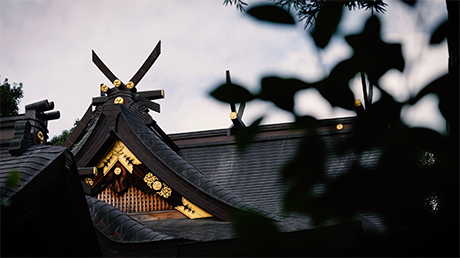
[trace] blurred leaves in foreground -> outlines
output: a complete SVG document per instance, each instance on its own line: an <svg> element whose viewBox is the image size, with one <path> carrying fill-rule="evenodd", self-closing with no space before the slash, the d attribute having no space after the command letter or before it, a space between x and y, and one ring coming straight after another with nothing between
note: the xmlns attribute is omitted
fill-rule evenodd
<svg viewBox="0 0 460 258"><path fill-rule="evenodd" d="M239 85L223 84L210 94L218 100L229 103L247 102L256 99L271 102L281 109L293 114L295 118L292 128L299 128L317 123L316 119L306 116L299 116L294 109L296 92L313 87L333 106L356 111L357 115L354 132L337 140L334 152L324 150L324 136L305 136L295 156L281 171L284 180L291 185L284 197L284 207L286 213L299 212L309 215L319 228L331 221L338 223L357 220L365 213L379 214L388 229L380 238L368 238L354 255L458 254L459 152L458 132L459 107L458 100L459 92L458 71L449 66L449 73L442 76L427 85L414 97L404 102L398 102L379 85L380 78L391 69L404 72L405 63L400 44L390 44L383 41L380 34L381 26L378 17L372 16L367 20L363 32L343 38L353 49L353 56L337 64L326 78L310 83L294 78L281 78L273 76L262 78L260 92L256 94L251 93ZM248 255L257 254L275 256L281 251L272 249L274 244L281 248L286 247L273 223L251 214L239 214L234 217L236 234L244 241L243 248ZM436 94L439 98L439 108L447 123L448 134L442 135L427 128L410 128L401 121L401 110L404 105L414 105L427 94ZM325 48L336 31L341 19L343 3L332 1L310 1L322 4L321 8L329 12L318 12L311 36L319 49ZM258 19L275 23L290 24L286 10L274 5L250 8L247 13ZM331 179L326 172L328 155L353 156L344 167L342 172ZM456 30L447 28L458 21L458 9L456 14L449 13L449 20L432 33L430 44L438 44ZM262 117L235 137L240 151L245 149L254 137ZM365 106L355 106L354 96L348 84L357 76L361 74ZM372 104L372 87L376 87L381 92L381 98ZM301 250L305 242L299 241L297 245L288 248ZM369 159L373 159L373 166L363 166ZM458 45L458 30L453 36ZM411 8L415 2L406 1ZM306 251L304 255L318 254ZM278 20L277 14L281 14L282 20ZM290 254L285 248L284 254Z"/></svg>

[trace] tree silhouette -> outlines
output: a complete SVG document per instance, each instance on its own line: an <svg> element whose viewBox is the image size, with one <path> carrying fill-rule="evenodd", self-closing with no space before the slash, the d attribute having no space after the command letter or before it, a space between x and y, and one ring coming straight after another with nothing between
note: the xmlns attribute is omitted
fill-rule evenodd
<svg viewBox="0 0 460 258"><path fill-rule="evenodd" d="M17 115L19 110L19 106L20 100L23 96L22 86L23 87L22 83L18 84L14 82L12 86L11 86L6 77L4 81L0 88L0 94L1 98L0 102L1 106L0 111L0 117L15 115Z"/></svg>
<svg viewBox="0 0 460 258"><path fill-rule="evenodd" d="M326 2L325 0L273 0L274 5L286 9L291 9L295 11L299 21L305 21L305 28L313 26L317 17L320 13L324 13L324 6ZM375 0L371 1L367 0L353 0L351 1L340 1L340 6L346 7L350 10L359 9L364 9L369 10L373 13L375 12L380 13L384 13L387 4L380 0ZM243 12L248 4L243 0L224 0L224 5L235 5L237 9Z"/></svg>
<svg viewBox="0 0 460 258"><path fill-rule="evenodd" d="M78 124L80 120L78 119L76 119L72 128L68 130L63 130L60 135L57 135L52 138L50 142L51 142L52 145L56 145L60 146L61 145L66 141L70 134L71 134Z"/></svg>

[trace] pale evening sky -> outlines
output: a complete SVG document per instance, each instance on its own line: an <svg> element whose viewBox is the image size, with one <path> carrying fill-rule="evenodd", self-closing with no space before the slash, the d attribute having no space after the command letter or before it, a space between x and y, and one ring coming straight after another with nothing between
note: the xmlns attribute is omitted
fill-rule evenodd
<svg viewBox="0 0 460 258"><path fill-rule="evenodd" d="M206 1L100 1L43 1L1 0L0 5L0 81L8 78L10 82L23 82L24 96L19 107L22 114L25 104L45 99L55 102L55 110L61 111L61 119L49 122L50 137L70 128L75 120L81 117L91 102L91 98L99 96L99 86L101 82L113 87L91 60L91 50L95 51L113 73L126 83L140 67L160 39L162 43L162 53L153 66L137 86L138 91L165 89L166 98L158 101L162 110L160 114L150 111L151 115L167 133L185 132L230 127L230 107L209 97L209 92L225 81L225 71L230 69L233 82L246 86L250 91L257 92L262 77L270 75L299 78L310 82L324 77L336 63L351 56L351 49L338 37L324 51L318 51L301 23L294 26L275 25L258 21L238 11L232 6L223 7L222 0ZM433 79L447 72L447 42L435 47L429 47L429 33L446 18L447 14L444 0L419 0L415 10L398 1L385 1L388 5L386 15L380 15L383 31L383 38L388 42L402 42L406 65L405 72L390 71L383 77L380 84L399 101L406 100ZM437 97L428 95L419 105L403 108L403 116L406 122L414 126L425 126L441 132L445 132L445 122L437 107ZM354 112L333 108L314 90L308 90L297 94L296 112L322 118L353 116ZM268 114L265 124L293 121L290 115L270 105L260 102L251 102L246 107L243 119L247 125L263 114ZM345 35L357 33L362 29L369 12L361 11L344 11L345 21L341 26L339 33ZM359 79L349 83L357 98L361 98ZM248 1L252 4L260 2Z"/></svg>

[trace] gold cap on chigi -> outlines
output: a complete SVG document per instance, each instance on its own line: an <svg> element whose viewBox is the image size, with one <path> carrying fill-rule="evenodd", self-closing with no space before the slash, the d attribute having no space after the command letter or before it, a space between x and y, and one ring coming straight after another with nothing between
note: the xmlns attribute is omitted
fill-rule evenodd
<svg viewBox="0 0 460 258"><path fill-rule="evenodd" d="M101 84L101 91L103 92L107 92L109 88L107 85L103 84L102 86Z"/></svg>
<svg viewBox="0 0 460 258"><path fill-rule="evenodd" d="M115 87L119 87L121 85L121 81L117 79L116 80L115 79L113 83Z"/></svg>
<svg viewBox="0 0 460 258"><path fill-rule="evenodd" d="M357 107L361 106L361 100L360 99L356 99L354 102L354 105Z"/></svg>
<svg viewBox="0 0 460 258"><path fill-rule="evenodd" d="M132 89L134 87L134 83L131 81L129 81L126 85L126 86L128 89Z"/></svg>

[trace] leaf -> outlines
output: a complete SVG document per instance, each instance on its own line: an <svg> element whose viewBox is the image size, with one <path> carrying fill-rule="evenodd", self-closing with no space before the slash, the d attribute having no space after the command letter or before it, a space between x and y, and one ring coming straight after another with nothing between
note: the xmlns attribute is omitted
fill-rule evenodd
<svg viewBox="0 0 460 258"><path fill-rule="evenodd" d="M372 16L368 20L362 33L345 37L345 38L348 43L354 50L354 56L351 58L359 68L359 71L365 72L368 76L370 82L374 85L378 85L378 82L381 76L391 69L396 69L400 71L404 71L405 62L402 54L401 45L399 44L389 44L382 41L380 37L380 21L376 16Z"/></svg>
<svg viewBox="0 0 460 258"><path fill-rule="evenodd" d="M413 105L421 99L427 95L433 93L441 97L445 95L449 86L449 76L450 75L446 74L436 79L423 88L415 97L408 101L409 104Z"/></svg>
<svg viewBox="0 0 460 258"><path fill-rule="evenodd" d="M237 144L237 150L241 153L243 153L246 149L249 144L254 140L260 128L259 125L263 119L265 117L260 117L260 118L254 121L250 126L245 128L240 131L235 135L235 139Z"/></svg>
<svg viewBox="0 0 460 258"><path fill-rule="evenodd" d="M259 256L263 257L278 256L285 254L283 251L282 240L280 237L280 232L276 224L271 220L254 212L240 210L236 210L231 215L233 223L232 224L233 229L238 239L236 248L238 252L236 256L245 256L250 257Z"/></svg>
<svg viewBox="0 0 460 258"><path fill-rule="evenodd" d="M248 10L247 13L255 18L263 21L267 21L276 23L287 24L295 24L295 21L289 12L282 8L277 6L271 5L261 5L259 6L253 7Z"/></svg>
<svg viewBox="0 0 460 258"><path fill-rule="evenodd" d="M293 129L293 130L304 129L307 127L313 127L319 125L318 120L315 118L311 116L305 115L307 116L297 116L295 122L289 127Z"/></svg>
<svg viewBox="0 0 460 258"><path fill-rule="evenodd" d="M329 77L319 82L315 86L321 95L333 106L337 106L346 109L350 110L354 110L354 96L353 92L349 89L349 81L356 75L359 70L358 65L351 59L342 62L337 65L331 72Z"/></svg>
<svg viewBox="0 0 460 258"><path fill-rule="evenodd" d="M294 114L294 97L297 92L302 89L306 89L310 87L307 83L297 79L284 79L277 77L267 77L262 79L261 86L261 91L258 96L260 99L270 101L280 108L290 112Z"/></svg>
<svg viewBox="0 0 460 258"><path fill-rule="evenodd" d="M433 33L430 40L430 44L433 45L441 43L447 36L448 34L448 25L447 20L441 24L440 25Z"/></svg>
<svg viewBox="0 0 460 258"><path fill-rule="evenodd" d="M459 92L459 88L449 74L447 74L435 80L422 89L417 95L416 97L408 101L409 104L413 105L425 96L432 93L437 95L439 99L439 108L441 113L453 129L458 128L459 118L459 104L458 100Z"/></svg>
<svg viewBox="0 0 460 258"><path fill-rule="evenodd" d="M295 155L293 159L283 166L282 171L282 179L289 187L284 197L283 206L284 211L289 212L303 212L313 217L321 211L313 209L312 205L315 203L315 199L316 192L314 189L315 185L324 181L324 173L323 169L325 164L324 146L319 135L314 135L303 138L299 145Z"/></svg>
<svg viewBox="0 0 460 258"><path fill-rule="evenodd" d="M394 127L396 126L400 126L400 115L403 104L395 101L393 97L385 91L379 87L381 95L380 100L375 103L373 103L371 107L367 110L368 112L367 116L368 120L367 123L375 128L384 129L390 126Z"/></svg>
<svg viewBox="0 0 460 258"><path fill-rule="evenodd" d="M235 84L223 84L209 94L218 100L219 100L223 102L230 103L240 103L247 102L254 99L254 96L247 90L243 87Z"/></svg>
<svg viewBox="0 0 460 258"><path fill-rule="evenodd" d="M8 174L6 184L8 188L14 187L18 185L21 177L21 173L17 171L12 171L12 172Z"/></svg>
<svg viewBox="0 0 460 258"><path fill-rule="evenodd" d="M316 45L321 48L325 48L336 31L341 19L343 7L343 2L339 1L325 1L323 6L318 14L313 32L311 34L314 40Z"/></svg>

